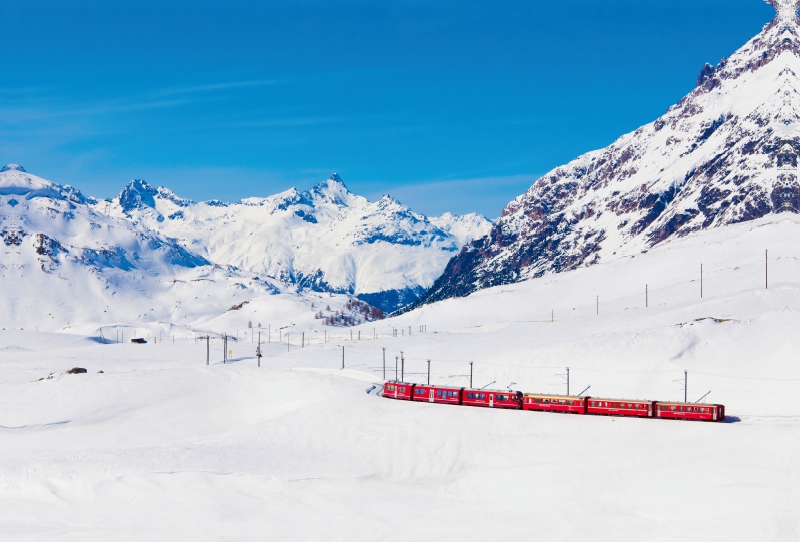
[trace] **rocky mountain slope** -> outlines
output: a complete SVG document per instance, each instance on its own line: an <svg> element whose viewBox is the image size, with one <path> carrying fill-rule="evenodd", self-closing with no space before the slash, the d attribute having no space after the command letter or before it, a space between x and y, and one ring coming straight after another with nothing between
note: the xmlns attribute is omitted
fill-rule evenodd
<svg viewBox="0 0 800 542"><path fill-rule="evenodd" d="M449 262L442 276L416 305L464 295L489 286L510 283L646 251L653 246L696 231L755 219L771 213L800 212L800 186L798 182L798 156L800 149L800 28L798 0L769 0L778 13L759 35L716 66L706 65L699 75L697 87L656 121L623 136L606 149L590 152L542 176L527 192L509 203L489 234L469 244Z"/></svg>
<svg viewBox="0 0 800 542"><path fill-rule="evenodd" d="M424 217L387 195L374 203L349 191L337 174L305 191L291 190L265 198L248 198L234 204L217 201L197 202L179 197L165 187L156 188L141 180L133 180L111 201L96 202L93 207L97 212L128 220L178 240L210 261L269 276L302 289L354 295L389 313L417 299L438 277L451 257L467 243L486 234L492 224L480 215Z"/></svg>

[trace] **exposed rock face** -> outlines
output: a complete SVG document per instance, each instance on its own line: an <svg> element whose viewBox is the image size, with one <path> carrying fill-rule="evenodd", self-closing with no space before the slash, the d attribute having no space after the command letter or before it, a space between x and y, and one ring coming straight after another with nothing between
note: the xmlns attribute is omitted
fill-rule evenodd
<svg viewBox="0 0 800 542"><path fill-rule="evenodd" d="M448 264L443 275L416 305L468 294L479 289L590 265L609 258L635 253L675 237L684 236L696 230L751 220L769 213L800 212L800 185L798 181L798 155L800 151L800 32L799 0L769 0L778 13L774 20L737 52L714 67L706 64L698 78L698 86L658 120L624 136L605 149L588 153L540 178L526 193L511 201L489 234L467 245Z"/></svg>

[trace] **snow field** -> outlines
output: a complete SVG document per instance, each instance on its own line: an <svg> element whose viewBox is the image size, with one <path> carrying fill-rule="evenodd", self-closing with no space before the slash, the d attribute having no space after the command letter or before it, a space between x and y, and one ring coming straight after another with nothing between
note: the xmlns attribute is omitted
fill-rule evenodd
<svg viewBox="0 0 800 542"><path fill-rule="evenodd" d="M363 340L349 340L350 329L327 329L330 341L305 346L269 343L260 370L253 356L255 345L240 335L229 364L221 365L221 342L212 342L212 365L205 366L206 344L189 339L145 345L101 344L93 337L6 330L0 333L0 533L13 540L404 540L416 535L488 539L525 537L536 540L797 540L798 534L800 431L797 356L797 221L772 219L709 231L582 270L482 291L467 298L448 300L387 321L359 326ZM434 383L466 386L470 360L474 361L474 385L563 393L563 368L570 365L573 393L590 384L592 396L681 400L683 369L689 370L689 398L694 401L711 388L707 401L725 403L731 420L720 424L503 411L394 401L374 395L381 379L383 347L391 375L396 355L403 351L407 381L425 382L428 358ZM246 306L209 325L212 331L229 333L247 326ZM770 248L770 290L763 286L763 248ZM707 273L703 300L694 279L702 259ZM62 374L72 366L86 367L88 375ZM317 320L294 325L312 335ZM644 308L644 282L650 284L650 307ZM392 326L407 332L396 339L388 336ZM601 315L595 314L594 296L601 295ZM343 344L346 370L340 370Z"/></svg>

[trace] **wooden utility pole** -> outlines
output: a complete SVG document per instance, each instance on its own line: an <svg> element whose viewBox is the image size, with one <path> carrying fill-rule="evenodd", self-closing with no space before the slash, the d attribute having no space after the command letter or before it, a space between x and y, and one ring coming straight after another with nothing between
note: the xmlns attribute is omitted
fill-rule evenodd
<svg viewBox="0 0 800 542"><path fill-rule="evenodd" d="M429 358L427 361L427 385L430 385L430 365L431 361Z"/></svg>
<svg viewBox="0 0 800 542"><path fill-rule="evenodd" d="M703 265L701 262L700 271L700 294L701 300L703 297Z"/></svg>
<svg viewBox="0 0 800 542"><path fill-rule="evenodd" d="M208 335L207 335L206 339L207 343L207 363L205 364L209 365L210 361L210 339Z"/></svg>

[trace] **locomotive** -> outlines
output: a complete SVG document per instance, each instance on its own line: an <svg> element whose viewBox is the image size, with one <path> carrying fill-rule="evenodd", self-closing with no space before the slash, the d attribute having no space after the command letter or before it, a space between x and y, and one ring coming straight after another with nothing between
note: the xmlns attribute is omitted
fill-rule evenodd
<svg viewBox="0 0 800 542"><path fill-rule="evenodd" d="M688 420L719 422L725 421L725 406L718 404L703 404L693 403L599 398L587 396L574 396L528 393L506 390L483 390L464 388L416 384L391 381L383 384L383 396L392 399L491 408L570 413L585 415L599 415Z"/></svg>

